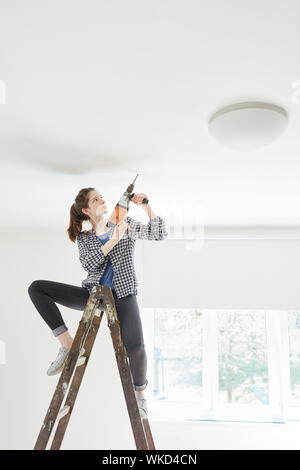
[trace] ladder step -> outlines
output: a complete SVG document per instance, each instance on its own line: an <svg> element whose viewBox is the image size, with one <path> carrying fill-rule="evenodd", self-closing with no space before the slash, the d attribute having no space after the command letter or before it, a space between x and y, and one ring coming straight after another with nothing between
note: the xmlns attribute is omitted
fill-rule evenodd
<svg viewBox="0 0 300 470"><path fill-rule="evenodd" d="M100 317L101 313L105 311L105 309L103 308L98 308L95 310L95 314L93 315L98 316Z"/></svg>
<svg viewBox="0 0 300 470"><path fill-rule="evenodd" d="M83 365L86 361L86 357L84 356L80 356L82 357L79 357L78 361L77 359L76 367Z"/></svg>
<svg viewBox="0 0 300 470"><path fill-rule="evenodd" d="M68 415L69 409L70 411L70 406L66 405L59 411L57 418L57 422L58 421L63 418L67 413Z"/></svg>

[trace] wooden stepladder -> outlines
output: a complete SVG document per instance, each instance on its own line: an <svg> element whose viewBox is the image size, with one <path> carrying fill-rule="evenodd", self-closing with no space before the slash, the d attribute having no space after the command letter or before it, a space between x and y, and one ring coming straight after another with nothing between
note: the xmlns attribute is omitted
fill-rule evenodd
<svg viewBox="0 0 300 470"><path fill-rule="evenodd" d="M68 355L43 423L35 445L34 450L45 450L54 426L58 423L52 442L50 450L59 450L76 400L80 386L93 346L104 312L106 312L108 326L110 330L114 349L127 407L137 450L155 450L154 444L148 419L141 417L138 407L130 368L126 350L122 340L120 326L113 296L109 286L94 286L91 292L70 350ZM64 406L60 406L65 398Z"/></svg>

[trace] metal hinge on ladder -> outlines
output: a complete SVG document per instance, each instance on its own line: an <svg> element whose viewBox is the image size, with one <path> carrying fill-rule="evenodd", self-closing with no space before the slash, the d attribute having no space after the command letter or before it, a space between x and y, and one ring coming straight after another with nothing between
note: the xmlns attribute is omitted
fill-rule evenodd
<svg viewBox="0 0 300 470"><path fill-rule="evenodd" d="M126 350L122 340L119 322L113 296L110 287L100 285L93 287L87 303L65 364L61 374L38 437L35 445L34 450L45 450L55 423L58 423L51 446L51 450L60 449L65 433L76 399L80 386L93 346L105 310L108 323L110 331L129 416L137 450L154 450L155 448L148 419L140 416Z"/></svg>

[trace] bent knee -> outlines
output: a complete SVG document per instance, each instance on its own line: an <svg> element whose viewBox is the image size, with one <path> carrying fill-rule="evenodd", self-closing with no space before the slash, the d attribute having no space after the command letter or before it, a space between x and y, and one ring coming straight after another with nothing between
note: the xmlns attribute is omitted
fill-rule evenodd
<svg viewBox="0 0 300 470"><path fill-rule="evenodd" d="M35 280L29 285L28 290L29 295L30 295L35 292L41 289L43 280Z"/></svg>

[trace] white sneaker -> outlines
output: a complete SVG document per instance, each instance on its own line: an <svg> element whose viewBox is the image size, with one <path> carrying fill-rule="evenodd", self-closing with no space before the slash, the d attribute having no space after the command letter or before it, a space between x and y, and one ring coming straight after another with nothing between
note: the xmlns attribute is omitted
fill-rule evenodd
<svg viewBox="0 0 300 470"><path fill-rule="evenodd" d="M140 413L141 418L148 418L147 401L145 398L141 398L137 397L137 402Z"/></svg>
<svg viewBox="0 0 300 470"><path fill-rule="evenodd" d="M59 352L56 358L51 364L47 371L47 375L50 376L60 373L62 370L66 361L69 352L70 351L63 347L60 347Z"/></svg>

